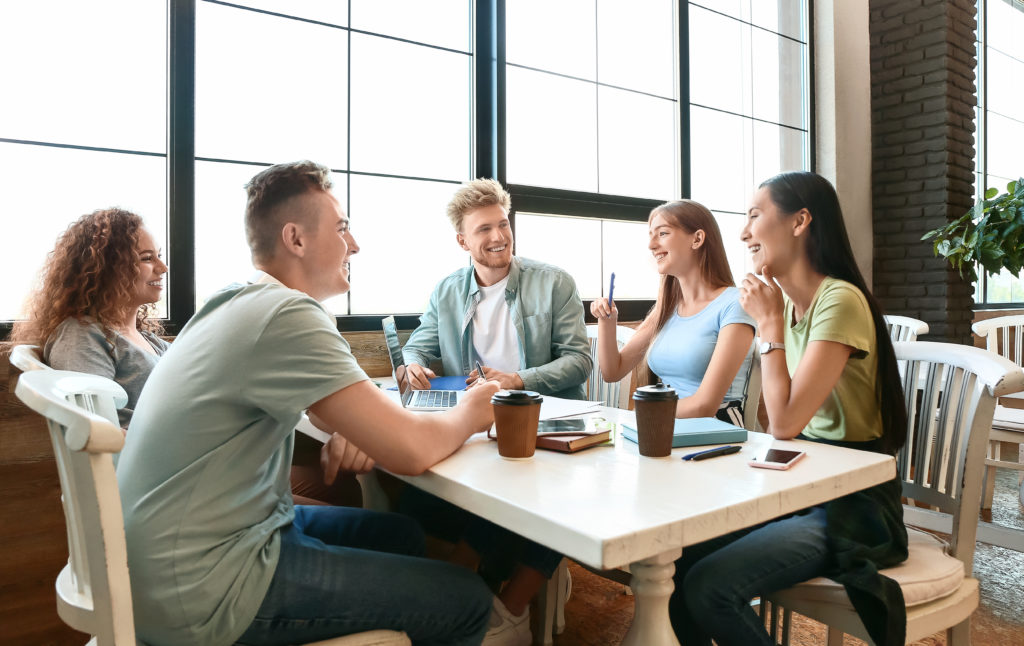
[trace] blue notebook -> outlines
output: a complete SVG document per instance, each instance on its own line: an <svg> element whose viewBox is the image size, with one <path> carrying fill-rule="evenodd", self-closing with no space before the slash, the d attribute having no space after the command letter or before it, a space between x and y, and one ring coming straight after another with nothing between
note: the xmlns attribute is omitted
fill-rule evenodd
<svg viewBox="0 0 1024 646"><path fill-rule="evenodd" d="M467 376L443 376L430 379L431 387L432 390L465 390ZM391 386L389 390L397 390L397 386Z"/></svg>
<svg viewBox="0 0 1024 646"><path fill-rule="evenodd" d="M747 430L712 417L700 418L676 419L672 444L673 448L682 447L740 442L744 442L747 438ZM635 426L625 422L621 427L623 437L633 442L637 442L637 432Z"/></svg>

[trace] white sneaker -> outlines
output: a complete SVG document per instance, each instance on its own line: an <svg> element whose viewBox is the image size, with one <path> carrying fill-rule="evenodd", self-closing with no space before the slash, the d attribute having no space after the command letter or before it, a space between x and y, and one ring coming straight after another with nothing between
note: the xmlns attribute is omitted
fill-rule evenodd
<svg viewBox="0 0 1024 646"><path fill-rule="evenodd" d="M532 646L532 635L529 622L529 607L519 616L513 616L498 598L494 596L492 614L490 620L489 628L482 642L482 646Z"/></svg>

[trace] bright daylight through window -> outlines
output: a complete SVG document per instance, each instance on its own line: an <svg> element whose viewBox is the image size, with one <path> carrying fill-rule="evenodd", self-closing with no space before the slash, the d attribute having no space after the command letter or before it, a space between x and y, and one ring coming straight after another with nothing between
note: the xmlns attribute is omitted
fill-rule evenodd
<svg viewBox="0 0 1024 646"><path fill-rule="evenodd" d="M6 222L18 221L19 234L0 239L0 268L6 280L0 299L0 321L14 320L53 241L78 215L117 205L142 214L171 267L161 311L173 334L215 290L253 275L242 223L246 180L269 164L306 158L327 164L361 250L352 260L352 291L326 303L344 329L379 329L379 314L421 312L436 280L468 262L443 212L458 183L480 175L495 175L513 191L517 252L571 271L585 300L603 294L609 271L617 272L616 295L646 311L659 283L647 247L646 214L658 203L687 196L706 204L718 217L736 278L748 268L738 234L754 184L777 171L810 168L808 0L515 0L357 0L330 2L311 0L107 0L95 3L48 0L4 4L0 10L0 86L8 99L0 103L0 205Z"/></svg>

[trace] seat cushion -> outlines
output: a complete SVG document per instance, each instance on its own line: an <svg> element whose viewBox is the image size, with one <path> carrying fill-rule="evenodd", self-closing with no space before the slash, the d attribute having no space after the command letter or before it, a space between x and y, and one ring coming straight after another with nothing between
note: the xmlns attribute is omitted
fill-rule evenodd
<svg viewBox="0 0 1024 646"><path fill-rule="evenodd" d="M957 590L964 580L964 563L946 553L946 543L933 535L908 527L908 541L909 555L906 561L895 567L884 569L881 573L897 582L901 587L907 607L926 603L947 596ZM797 585L786 592L787 596L806 597L825 602L848 603L848 598L842 585L822 576Z"/></svg>

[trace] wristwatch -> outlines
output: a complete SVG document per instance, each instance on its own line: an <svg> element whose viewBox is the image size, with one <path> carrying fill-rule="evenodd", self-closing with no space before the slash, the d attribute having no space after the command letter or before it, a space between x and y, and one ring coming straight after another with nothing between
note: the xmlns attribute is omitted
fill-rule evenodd
<svg viewBox="0 0 1024 646"><path fill-rule="evenodd" d="M781 342L762 342L759 346L759 351L762 356L774 350L785 350L785 345Z"/></svg>

